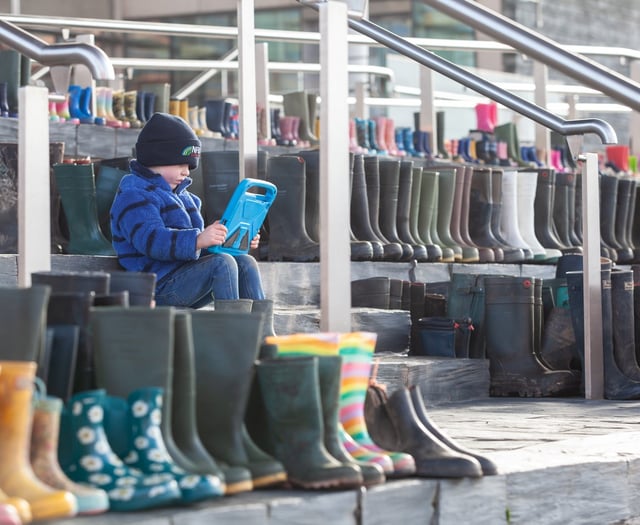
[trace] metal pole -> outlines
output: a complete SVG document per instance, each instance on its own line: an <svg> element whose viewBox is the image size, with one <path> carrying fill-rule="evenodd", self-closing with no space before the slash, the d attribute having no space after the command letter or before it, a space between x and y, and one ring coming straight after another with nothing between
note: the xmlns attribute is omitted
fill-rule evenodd
<svg viewBox="0 0 640 525"><path fill-rule="evenodd" d="M254 80L256 72L255 45L254 4L253 0L238 0L237 5L238 29L239 73L239 124L240 178L255 178L257 174L257 125L255 116L256 108L256 93Z"/></svg>
<svg viewBox="0 0 640 525"><path fill-rule="evenodd" d="M547 66L539 62L534 62L534 80L535 86L534 99L536 104L541 107L547 108L547 96L548 70ZM539 125L535 125L535 145L542 155L541 161L550 166L550 133L547 127Z"/></svg>
<svg viewBox="0 0 640 525"><path fill-rule="evenodd" d="M18 286L25 287L31 286L31 273L39 271L47 271L51 269L50 234L50 181L49 150L48 92L46 88L31 86L19 87L19 97L20 117L18 125L18 276Z"/></svg>
<svg viewBox="0 0 640 525"><path fill-rule="evenodd" d="M604 395L604 380L602 334L601 274L600 253L600 232L598 158L596 153L587 153L581 158L585 159L582 181L583 258L583 290L584 312L584 359L585 367L584 374L586 399L602 399Z"/></svg>
<svg viewBox="0 0 640 525"><path fill-rule="evenodd" d="M347 62L348 58L348 42L347 5L338 1L328 1L319 6L320 31L323 36L320 43L321 72L320 77L321 113L320 164L320 238L321 308L320 329L324 331L351 332L350 256L349 221L350 192L349 185L348 88Z"/></svg>

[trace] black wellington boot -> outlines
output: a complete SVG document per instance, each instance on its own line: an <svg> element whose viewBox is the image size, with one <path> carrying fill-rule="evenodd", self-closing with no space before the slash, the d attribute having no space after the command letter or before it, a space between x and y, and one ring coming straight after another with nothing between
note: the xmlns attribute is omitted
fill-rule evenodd
<svg viewBox="0 0 640 525"><path fill-rule="evenodd" d="M191 313L195 356L196 384L196 411L197 425L203 444L213 457L232 467L240 467L249 471L251 475L245 490L282 483L287 479L282 463L264 454L261 461L249 457L246 445L249 438L243 425L253 376L254 366L262 339L264 318L262 314L199 310ZM241 492L237 482L234 492ZM229 480L225 474L229 494ZM254 443L252 448L259 448Z"/></svg>
<svg viewBox="0 0 640 525"><path fill-rule="evenodd" d="M367 420L367 427L372 437L382 448L390 450L398 450L411 454L415 460L417 477L451 478L474 477L482 477L482 469L480 463L471 456L464 455L450 448L428 430L421 422L414 407L409 389L403 386L394 391L387 397L386 392L379 388L375 389L376 396L369 396L367 401L379 404L378 410L368 412L384 416Z"/></svg>
<svg viewBox="0 0 640 525"><path fill-rule="evenodd" d="M399 239L412 247L413 251L413 258L420 262L426 262L428 258L427 250L420 240L413 237L411 229L411 220L410 222L413 187L413 161L402 160L400 163L398 190L397 217L396 226Z"/></svg>
<svg viewBox="0 0 640 525"><path fill-rule="evenodd" d="M490 372L491 380L490 395L497 396L543 397L574 395L579 393L580 377L571 371L552 371L540 362L534 351L534 282L530 277L488 276L484 278L485 290L485 331L487 357L490 363Z"/></svg>
<svg viewBox="0 0 640 525"><path fill-rule="evenodd" d="M283 261L306 262L319 260L319 244L310 237L306 229L305 210L306 188L305 161L301 157L293 156L272 156L267 161L267 179L278 187L278 195L271 206L269 212L269 222L270 234L268 250L268 261Z"/></svg>
<svg viewBox="0 0 640 525"><path fill-rule="evenodd" d="M113 293L127 291L129 296L129 306L152 306L154 303L156 279L156 274L147 272L116 271L110 273L110 291Z"/></svg>
<svg viewBox="0 0 640 525"><path fill-rule="evenodd" d="M96 189L93 164L56 164L53 168L57 186L69 231L68 253L73 254L96 255L115 255L115 251L101 229L99 223L96 198Z"/></svg>
<svg viewBox="0 0 640 525"><path fill-rule="evenodd" d="M263 360L259 361L256 366L258 380L267 418L267 427L264 431L270 446L266 451L282 462L287 473L288 481L292 486L307 489L350 488L362 485L363 480L361 471L358 467L341 463L329 453L324 444L324 426L320 393L318 369L318 358L310 356Z"/></svg>
<svg viewBox="0 0 640 525"><path fill-rule="evenodd" d="M618 203L618 190L620 177L614 175L600 174L600 211L601 233L602 241L609 250L611 257L614 262L618 262L621 254L625 258L627 255L624 251L616 236L616 215Z"/></svg>
<svg viewBox="0 0 640 525"><path fill-rule="evenodd" d="M65 253L67 248L68 238L63 229L63 216L60 196L55 183L55 177L53 171L53 166L63 162L64 154L64 142L51 142L49 146L50 162L49 161L50 169L49 177L50 189L50 217L51 239L51 253Z"/></svg>
<svg viewBox="0 0 640 525"><path fill-rule="evenodd" d="M462 239L470 246L475 246L478 251L478 262L497 262L496 253L489 247L478 246L471 237L470 232L470 210L472 183L474 179L474 167L470 165L464 168L463 175L463 180L460 222L460 234Z"/></svg>
<svg viewBox="0 0 640 525"><path fill-rule="evenodd" d="M469 346L469 358L485 359L485 293L484 276L476 274L453 273L449 282L447 312L448 316L454 318L471 318L474 328L471 334Z"/></svg>
<svg viewBox="0 0 640 525"><path fill-rule="evenodd" d="M386 261L396 261L401 259L403 255L403 251L402 246L398 243L392 242L385 238L380 229L379 223L380 195L379 156L363 156L367 201L368 201L369 221L371 228L375 235L383 244L383 259ZM356 168L355 159L354 157L354 169Z"/></svg>
<svg viewBox="0 0 640 525"><path fill-rule="evenodd" d="M204 199L203 206L203 212L209 224L221 218L240 180L240 163L238 151L210 151L201 153L201 173Z"/></svg>
<svg viewBox="0 0 640 525"><path fill-rule="evenodd" d="M634 299L634 305L633 309L634 315L634 335L636 343L636 359L639 364L640 362L640 338L640 265L634 264L630 267L633 273L634 283L633 291Z"/></svg>
<svg viewBox="0 0 640 525"><path fill-rule="evenodd" d="M636 356L636 345L634 323L634 279L632 270L614 269L611 272L612 325L614 357L620 371L626 376L635 381L640 381L640 370Z"/></svg>
<svg viewBox="0 0 640 525"><path fill-rule="evenodd" d="M342 357L337 356L318 356L318 367L320 394L322 409L324 429L324 444L329 454L343 464L359 467L362 477L362 484L366 487L383 483L386 479L383 469L379 465L356 460L349 454L344 445L340 435L339 405Z"/></svg>
<svg viewBox="0 0 640 525"><path fill-rule="evenodd" d="M495 261L500 262L504 261L504 253L499 242L495 237L491 228L492 198L492 182L491 169L487 168L474 168L471 180L469 204L469 222L468 224L470 237L475 245L491 249L494 253Z"/></svg>
<svg viewBox="0 0 640 525"><path fill-rule="evenodd" d="M101 164L97 173L95 182L96 192L96 206L100 228L107 240L111 241L110 209L118 189L120 181L128 172L115 167Z"/></svg>
<svg viewBox="0 0 640 525"><path fill-rule="evenodd" d="M553 213L553 221L556 228L558 238L562 243L578 253L582 252L580 244L575 237L573 230L575 219L575 174L571 172L555 172L555 189Z"/></svg>
<svg viewBox="0 0 640 525"><path fill-rule="evenodd" d="M391 281L390 277L381 276L359 279L351 281L351 305L354 307L362 307L384 309L390 309L390 291Z"/></svg>
<svg viewBox="0 0 640 525"><path fill-rule="evenodd" d="M359 240L369 242L372 247L374 260L381 260L385 259L385 248L382 240L377 237L371 226L369 205L363 155L357 154L352 156L353 166L351 170L351 193L350 216L350 222L353 234Z"/></svg>
<svg viewBox="0 0 640 525"><path fill-rule="evenodd" d="M601 270L602 324L602 342L604 378L604 398L614 400L623 400L640 399L640 383L626 376L620 369L616 363L614 352L613 321L611 286L611 265L604 263ZM577 347L582 360L584 363L584 310L583 287L583 272L567 272L568 292Z"/></svg>
<svg viewBox="0 0 640 525"><path fill-rule="evenodd" d="M614 229L616 238L621 247L617 252L618 258L618 262L623 264L632 262L634 256L634 251L632 246L629 242L628 234L629 214L631 210L632 199L635 199L636 180L630 177L620 177L618 183L617 201L615 212L615 222Z"/></svg>
<svg viewBox="0 0 640 525"><path fill-rule="evenodd" d="M437 426L435 422L429 417L419 385L410 385L409 390L413 407L419 420L429 432L444 444L456 452L469 456L475 459L480 463L483 475L496 475L498 472L498 467L492 460L465 447L456 442Z"/></svg>
<svg viewBox="0 0 640 525"><path fill-rule="evenodd" d="M392 242L398 243L402 247L403 253L400 261L409 261L413 259L414 251L410 244L400 239L397 230L398 202L400 171L400 160L379 160L380 191L379 226L385 238Z"/></svg>

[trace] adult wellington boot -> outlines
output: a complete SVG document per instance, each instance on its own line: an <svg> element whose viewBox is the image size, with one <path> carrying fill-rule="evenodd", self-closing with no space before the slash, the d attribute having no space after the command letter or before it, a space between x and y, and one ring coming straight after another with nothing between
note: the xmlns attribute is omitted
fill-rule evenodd
<svg viewBox="0 0 640 525"><path fill-rule="evenodd" d="M617 175L599 174L600 184L600 210L601 236L603 244L609 251L611 258L614 262L618 262L621 254L626 260L628 254L623 251L623 248L616 236L615 225L615 221L618 202L618 190L620 178Z"/></svg>
<svg viewBox="0 0 640 525"><path fill-rule="evenodd" d="M438 236L443 245L452 250L455 262L461 262L463 257L463 249L452 236L451 231L452 216L455 194L455 188L456 168L438 168L439 175L438 180L437 226Z"/></svg>
<svg viewBox="0 0 640 525"><path fill-rule="evenodd" d="M634 250L629 240L628 233L629 215L631 208L632 202L635 202L635 193L637 182L633 177L620 177L618 183L617 200L615 212L615 222L614 229L616 238L621 247L618 251L618 262L623 263L630 263L634 257Z"/></svg>
<svg viewBox="0 0 640 525"><path fill-rule="evenodd" d="M448 285L447 300L447 315L453 319L471 318L474 328L471 333L469 345L469 358L485 359L485 294L484 275L459 273L453 273Z"/></svg>
<svg viewBox="0 0 640 525"><path fill-rule="evenodd" d="M403 251L400 261L408 261L413 259L414 251L410 244L400 239L397 229L398 202L400 171L400 160L379 160L380 195L379 218L379 227L385 238L392 242L399 243Z"/></svg>
<svg viewBox="0 0 640 525"><path fill-rule="evenodd" d="M517 170L502 170L501 184L502 190L500 221L499 229L506 244L523 250L526 262L534 260L534 252L527 244L521 235L518 220L519 215L518 210L518 205Z"/></svg>
<svg viewBox="0 0 640 525"><path fill-rule="evenodd" d="M306 262L319 260L319 244L310 237L306 228L305 211L306 187L305 162L301 157L293 156L272 156L267 161L267 179L278 187L278 196L273 203L269 211L269 228L270 232L268 250L268 261L283 261Z"/></svg>
<svg viewBox="0 0 640 525"><path fill-rule="evenodd" d="M640 368L636 359L636 346L634 326L634 279L632 270L614 269L611 273L612 323L613 342L615 361L622 373L635 381L640 381Z"/></svg>
<svg viewBox="0 0 640 525"><path fill-rule="evenodd" d="M248 433L244 432L244 421L250 391L254 365L262 339L264 319L261 314L202 310L191 312L195 357L196 383L196 411L197 425L202 442L211 455L227 465L247 469L251 474L244 490L283 483L287 478L282 464L265 454L261 461L251 460L247 450ZM235 492L243 491L238 482Z"/></svg>
<svg viewBox="0 0 640 525"><path fill-rule="evenodd" d="M380 238L378 238L372 227L370 220L370 214L365 171L364 157L360 153L353 156L353 167L351 171L351 193L350 216L350 222L353 233L357 239L370 242L374 253L374 260L388 260L388 254L389 250Z"/></svg>
<svg viewBox="0 0 640 525"><path fill-rule="evenodd" d="M604 398L614 400L623 400L640 399L640 382L630 378L621 371L616 362L614 347L611 284L611 262L602 262L601 268L602 333L602 340L604 379ZM584 363L584 311L583 288L583 271L571 271L566 274L573 325L579 354Z"/></svg>
<svg viewBox="0 0 640 525"><path fill-rule="evenodd" d="M565 245L569 247L578 254L582 252L581 246L576 242L572 235L575 212L575 174L571 172L555 172L555 189L553 215L553 220L559 240Z"/></svg>
<svg viewBox="0 0 640 525"><path fill-rule="evenodd" d="M419 237L426 247L429 261L443 261L445 255L441 246L432 238L433 224L437 219L437 193L435 190L435 185L437 181L438 173L433 171L427 171L421 169L420 174L421 178L420 189L420 204L418 212L418 229Z"/></svg>
<svg viewBox="0 0 640 525"><path fill-rule="evenodd" d="M480 463L473 457L464 455L451 449L434 435L422 424L414 408L408 387L403 386L393 391L388 397L382 388L375 389L377 400L380 405L378 409L386 412L387 417L366 422L372 433L372 437L376 439L373 430L378 428L376 424L379 420L381 425L392 426L383 433L395 437L380 445L385 447L403 451L412 455L416 464L416 475L422 477L447 478L478 477L482 476L482 469Z"/></svg>
<svg viewBox="0 0 640 525"><path fill-rule="evenodd" d="M445 245L444 241L440 237L440 231L442 228L439 223L441 215L440 210L440 171L423 171L423 186L426 182L427 190L433 192L434 196L434 206L432 209L432 217L430 223L430 239L435 245L439 246L442 252L442 262L455 262L455 253L453 249Z"/></svg>
<svg viewBox="0 0 640 525"><path fill-rule="evenodd" d="M574 395L579 393L580 376L571 371L552 371L540 362L534 351L535 340L534 327L534 280L526 277L496 276L488 276L484 278L485 290L485 302L486 350L489 361L491 381L490 394L496 396L543 397Z"/></svg>
<svg viewBox="0 0 640 525"><path fill-rule="evenodd" d="M464 201L465 166L460 165L454 167L455 177L455 183L451 215L450 230L451 236L455 243L462 248L462 257L460 261L464 263L479 262L479 252L477 247L466 241L462 234L462 229L463 225L468 225L468 201Z"/></svg>
<svg viewBox="0 0 640 525"><path fill-rule="evenodd" d="M118 189L120 180L129 172L115 167L101 164L98 171L95 184L96 192L96 207L100 229L107 240L111 241L110 209Z"/></svg>
<svg viewBox="0 0 640 525"><path fill-rule="evenodd" d="M465 167L464 174L462 208L460 223L460 229L461 237L465 240L466 244L477 247L479 255L479 262L496 262L496 253L489 247L478 246L471 237L470 231L471 195L472 183L474 179L474 175L475 168L470 165Z"/></svg>
<svg viewBox="0 0 640 525"><path fill-rule="evenodd" d="M555 171L551 168L542 168L536 169L530 168L522 171L525 173L533 173L537 174L537 182L534 203L534 224L536 237L545 249L559 250L563 252L571 248L563 243L558 237L556 227L553 219L553 215L555 198Z"/></svg>
<svg viewBox="0 0 640 525"><path fill-rule="evenodd" d="M258 381L267 416L267 426L265 430L268 437L269 447L266 451L282 462L287 473L288 481L292 486L307 489L348 488L360 486L362 482L362 475L358 467L341 463L328 452L324 444L324 432L318 372L318 358L310 356L281 359L260 360L256 366Z"/></svg>
<svg viewBox="0 0 640 525"><path fill-rule="evenodd" d="M0 361L1 370L0 383L2 393L0 400L0 489L11 497L21 498L29 502L33 521L75 516L78 508L76 499L71 492L50 487L36 477L29 460L30 436L32 421L33 388L37 363L30 361Z"/></svg>
<svg viewBox="0 0 640 525"><path fill-rule="evenodd" d="M204 202L203 203L204 213L208 225L221 218L240 180L240 159L238 151L209 151L202 153L201 158Z"/></svg>
<svg viewBox="0 0 640 525"><path fill-rule="evenodd" d="M409 160L401 160L400 165L398 183L398 196L396 222L397 233L400 240L410 245L413 250L413 258L419 262L426 262L428 258L427 250L420 240L413 237L411 229L411 224L410 220L413 189L413 161Z"/></svg>
<svg viewBox="0 0 640 525"><path fill-rule="evenodd" d="M51 142L49 146L49 153L50 157L49 161L50 207L51 248L51 253L65 253L67 249L68 238L65 232L63 232L63 216L60 196L55 183L55 178L53 170L53 165L63 163L65 142ZM65 224L65 231L68 229Z"/></svg>
<svg viewBox="0 0 640 525"><path fill-rule="evenodd" d="M163 389L165 400L163 410L161 428L166 446L170 455L178 465L186 470L194 468L193 472L223 477L213 461L197 467L183 457L185 453L176 445L172 433L173 383L176 313L174 307L112 307L110 308L93 308L91 315L91 330L95 357L96 385L110 396L126 399L134 390L147 387L158 387Z"/></svg>
<svg viewBox="0 0 640 525"><path fill-rule="evenodd" d="M490 227L492 232L502 248L504 256L504 262L524 262L526 258L524 249L509 244L506 240L501 226L502 222L503 206L503 171L499 169L492 169L491 174L491 189L492 193L491 206L491 223Z"/></svg>
<svg viewBox="0 0 640 525"><path fill-rule="evenodd" d="M53 166L57 188L60 194L64 212L69 229L69 237L68 252L72 254L95 255L115 255L114 249L103 233L99 224L96 197L96 188L93 164L58 164Z"/></svg>
<svg viewBox="0 0 640 525"><path fill-rule="evenodd" d="M425 406L423 397L419 385L410 385L409 390L412 404L417 416L420 421L429 432L444 444L453 450L462 454L473 457L480 463L483 475L494 475L498 473L498 466L489 458L479 454L463 446L456 442L443 431L436 424L430 417Z"/></svg>
<svg viewBox="0 0 640 525"><path fill-rule="evenodd" d="M499 242L495 237L491 228L492 198L492 177L490 168L474 168L471 181L469 207L469 233L474 244L482 247L491 249L494 253L495 261L500 262L505 261L504 251L501 247Z"/></svg>
<svg viewBox="0 0 640 525"><path fill-rule="evenodd" d="M288 116L295 116L300 118L299 129L298 133L301 139L307 141L313 145L318 143L318 137L313 133L315 123L311 116L308 93L305 91L297 91L283 94L283 107L284 113Z"/></svg>
<svg viewBox="0 0 640 525"><path fill-rule="evenodd" d="M368 200L369 221L371 228L375 235L383 244L383 258L387 261L396 261L401 259L403 255L403 250L401 245L396 242L392 242L384 236L379 226L380 210L380 187L379 160L379 156L363 156L367 200ZM354 156L354 171L356 168L356 160Z"/></svg>

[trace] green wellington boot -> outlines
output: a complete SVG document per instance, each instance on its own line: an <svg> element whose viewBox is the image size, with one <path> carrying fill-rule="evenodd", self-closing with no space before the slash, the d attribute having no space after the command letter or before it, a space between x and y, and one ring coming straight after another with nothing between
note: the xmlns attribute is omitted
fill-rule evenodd
<svg viewBox="0 0 640 525"><path fill-rule="evenodd" d="M96 207L99 225L102 232L107 240L111 241L110 210L121 180L128 172L113 166L105 165L100 165L96 178L95 184L96 192Z"/></svg>
<svg viewBox="0 0 640 525"><path fill-rule="evenodd" d="M252 443L244 427L244 420L250 392L254 366L262 340L263 320L262 313L244 313L200 310L191 313L192 319L196 372L196 410L197 424L203 444L213 457L228 465L247 469L251 475L246 484L246 490L282 483L287 479L283 464L266 454L259 454L259 447ZM253 457L249 456L247 445L252 449ZM243 491L239 482L235 491ZM228 488L231 482L227 479Z"/></svg>
<svg viewBox="0 0 640 525"><path fill-rule="evenodd" d="M163 389L165 400L163 407L161 427L166 448L174 461L183 469L193 473L217 476L222 484L224 477L220 469L212 458L199 456L197 461L192 461L173 439L172 424L174 403L173 396L183 394L173 389L176 347L179 315L173 307L111 307L109 308L93 308L91 318L91 328L95 357L96 383L98 388L105 389L108 395L126 399L134 390L145 387L158 387ZM176 416L181 417L181 410L189 411L187 407L176 410Z"/></svg>
<svg viewBox="0 0 640 525"><path fill-rule="evenodd" d="M260 389L266 412L267 426L265 430L268 437L269 447L268 452L283 463L287 474L289 483L294 487L306 489L351 488L362 485L362 476L359 467L341 463L328 452L324 444L324 431L318 374L318 358L311 356L285 358L259 361L256 366Z"/></svg>
<svg viewBox="0 0 640 525"><path fill-rule="evenodd" d="M69 229L69 243L67 249L70 254L97 255L115 255L115 251L99 226L96 196L96 187L93 164L57 164L53 166L57 188L60 194L64 212Z"/></svg>

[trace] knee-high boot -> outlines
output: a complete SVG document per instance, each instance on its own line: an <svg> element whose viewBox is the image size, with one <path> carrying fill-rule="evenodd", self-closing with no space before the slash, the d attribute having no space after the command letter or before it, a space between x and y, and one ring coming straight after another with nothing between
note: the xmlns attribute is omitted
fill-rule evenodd
<svg viewBox="0 0 640 525"><path fill-rule="evenodd" d="M471 180L469 207L469 233L471 238L476 245L491 249L494 253L495 261L501 263L504 259L504 252L501 247L499 242L495 237L491 229L492 195L492 182L491 169L487 168L474 168Z"/></svg>
<svg viewBox="0 0 640 525"><path fill-rule="evenodd" d="M269 158L267 162L267 179L278 187L278 196L270 208L269 215L270 236L268 250L268 260L273 261L293 261L298 262L317 261L319 257L319 244L310 237L306 225L306 186L305 163L303 158L296 156L275 156Z"/></svg>
<svg viewBox="0 0 640 525"><path fill-rule="evenodd" d="M201 172L203 184L204 203L203 201L204 214L209 224L221 218L234 191L240 181L239 151L210 151L202 153L201 166Z"/></svg>
<svg viewBox="0 0 640 525"><path fill-rule="evenodd" d="M534 282L530 277L488 276L484 278L485 290L485 316L487 357L490 363L491 386L490 393L494 396L544 397L553 396L574 395L578 393L580 384L580 377L570 371L552 371L540 362L534 351L535 338L534 327Z"/></svg>
<svg viewBox="0 0 640 525"><path fill-rule="evenodd" d="M364 157L360 153L353 156L353 166L351 170L351 192L350 221L353 233L357 239L369 242L372 247L374 260L381 260L385 259L385 248L381 239L377 237L371 226L369 204L367 194L367 185L365 176Z"/></svg>
<svg viewBox="0 0 640 525"><path fill-rule="evenodd" d="M435 189L438 173L433 171L426 171L421 168L420 175L421 179L420 206L418 212L418 228L419 236L426 247L429 261L444 261L445 252L432 236L433 224L437 217L437 194ZM450 255L447 251L446 256Z"/></svg>
<svg viewBox="0 0 640 525"><path fill-rule="evenodd" d="M397 230L399 238L411 246L413 250L413 258L420 262L426 262L428 258L426 247L422 244L420 240L413 237L410 225L411 207L413 191L413 161L407 160L401 160L400 165L398 184L398 197L396 223Z"/></svg>
<svg viewBox="0 0 640 525"><path fill-rule="evenodd" d="M69 238L68 251L72 254L99 255L115 255L115 251L101 230L98 219L96 196L96 189L93 164L56 164L54 168L57 188L60 194L66 220L69 227Z"/></svg>
<svg viewBox="0 0 640 525"><path fill-rule="evenodd" d="M256 313L203 311L192 312L192 317L196 378L196 411L197 425L204 446L212 455L228 466L244 468L251 474L244 485L236 483L236 492L285 482L285 472L281 463L263 453L262 459L249 457L247 446L248 435L244 430L244 419L248 401L254 365L262 339L263 315Z"/></svg>
<svg viewBox="0 0 640 525"><path fill-rule="evenodd" d="M403 253L401 260L407 261L412 259L414 251L410 244L400 239L398 235L397 228L398 198L400 170L400 160L379 160L380 189L379 226L385 238L392 242L396 242L402 247Z"/></svg>

